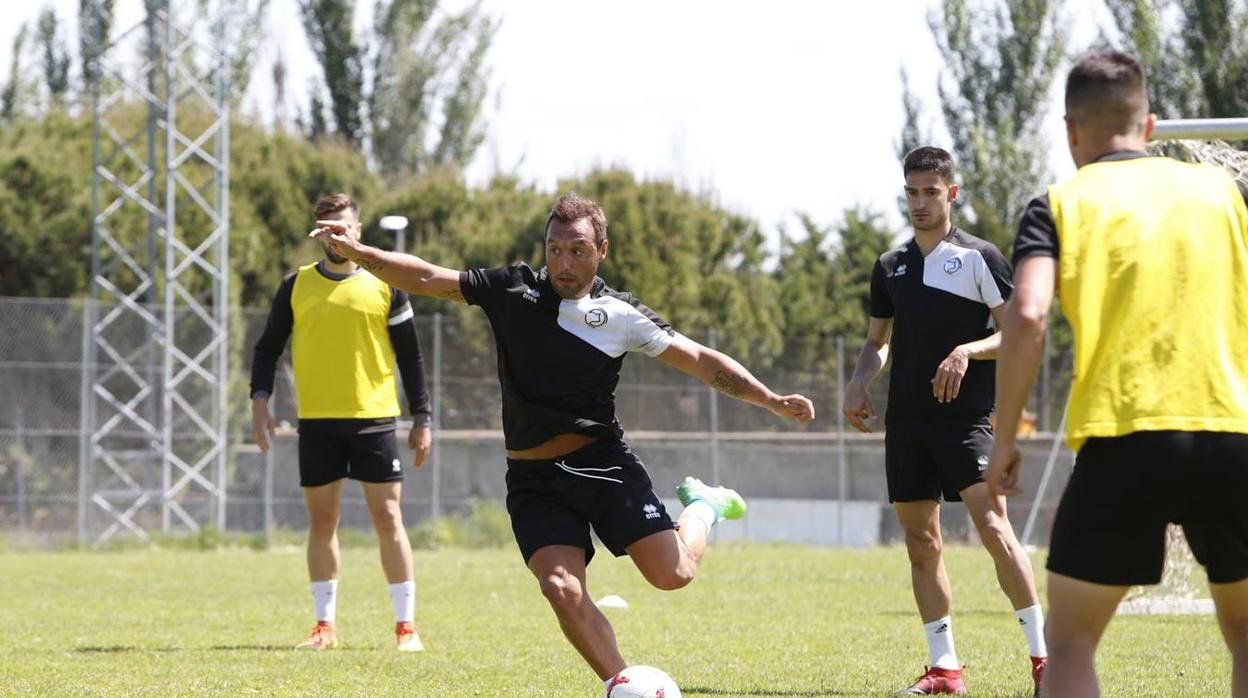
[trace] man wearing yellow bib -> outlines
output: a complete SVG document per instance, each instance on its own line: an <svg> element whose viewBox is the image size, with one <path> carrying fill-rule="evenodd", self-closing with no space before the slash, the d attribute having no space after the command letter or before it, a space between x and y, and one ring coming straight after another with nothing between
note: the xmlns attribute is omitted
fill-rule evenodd
<svg viewBox="0 0 1248 698"><path fill-rule="evenodd" d="M1049 553L1048 668L1041 687L1043 696L1070 698L1100 695L1093 654L1127 588L1160 582L1168 523L1181 523L1196 559L1205 567L1221 630L1233 658L1232 691L1237 698L1248 697L1248 464L1248 191L1219 168L1146 155L1145 148L1156 118L1149 112L1144 73L1135 58L1116 51L1085 54L1069 72L1065 94L1068 141L1078 171L1027 206L1015 244L1015 294L1005 319L997 369L997 434L986 478L995 492L1017 494L1020 458L1014 435L1042 353L1044 328L1055 290L1074 333L1075 376L1066 418L1066 439L1078 458L1054 520ZM1173 686L1133 686L1132 694L1172 694Z"/></svg>
<svg viewBox="0 0 1248 698"><path fill-rule="evenodd" d="M399 651L418 651L424 648L414 627L415 592L410 544L402 520L400 504L402 469L395 436L396 418L400 412L396 384L396 358L413 414L413 427L408 437L415 468L422 464L431 445L431 413L419 343L407 294L392 288L326 247L324 259L287 275L277 292L263 334L255 347L251 381L253 439L266 452L274 425L268 406L277 362L290 338L299 423L299 469L310 521L307 561L317 622L310 636L299 648L319 650L335 647L338 564L337 529L343 478L360 480L379 542L380 556L396 617L396 643ZM339 194L322 198L315 207L315 219L341 220L357 239L360 234L359 207L348 195Z"/></svg>

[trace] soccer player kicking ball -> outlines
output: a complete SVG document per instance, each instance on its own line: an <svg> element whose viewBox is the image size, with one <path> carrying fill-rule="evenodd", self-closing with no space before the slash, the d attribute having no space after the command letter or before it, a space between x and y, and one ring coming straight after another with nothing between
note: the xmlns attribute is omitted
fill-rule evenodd
<svg viewBox="0 0 1248 698"><path fill-rule="evenodd" d="M1167 524L1180 523L1196 558L1206 569L1221 631L1232 656L1232 694L1248 698L1248 384L1248 191L1219 168L1146 155L1146 142L1153 127L1143 71L1135 58L1119 52L1097 52L1080 57L1068 75L1065 96L1067 136L1077 172L1027 205L1016 240L1017 292L1005 318L998 374L998 423L1003 433L994 446L987 479L996 492L1016 494L1020 458L1013 434L1040 360L1045 322L1056 289L1074 333L1075 375L1066 417L1066 439L1078 458L1054 519L1047 565L1051 662L1043 684L1044 697L1079 698L1099 695L1093 653L1127 588L1161 581ZM1134 686L1142 693L1169 693L1166 687Z"/></svg>
<svg viewBox="0 0 1248 698"><path fill-rule="evenodd" d="M399 651L418 651L424 648L414 626L415 591L410 544L401 518L400 497L403 476L395 436L395 419L400 411L396 389L395 362L401 368L404 387L413 411L414 425L407 440L419 468L431 447L430 410L420 347L407 294L390 288L326 246L324 259L287 276L278 289L263 333L255 347L251 381L253 440L267 452L274 426L267 402L273 391L276 364L290 337L299 421L299 470L310 521L307 561L317 622L310 636L299 648L319 650L337 646L335 619L339 560L337 536L343 478L360 480L379 543L381 559L396 617L396 643ZM333 219L346 236L360 236L359 206L344 193L322 198L315 207L316 219Z"/></svg>
<svg viewBox="0 0 1248 698"><path fill-rule="evenodd" d="M462 272L440 267L413 256L382 251L361 244L338 222L322 220L313 235L389 284L407 291L481 306L490 321L497 347L507 465L507 506L521 554L556 615L566 637L605 684L626 667L609 622L590 599L585 571L594 553L590 529L615 556L629 555L646 580L659 589L676 590L692 582L707 544L708 532L719 520L742 517L746 505L736 491L687 479L676 491L685 509L673 525L642 463L625 442L614 409L614 393L625 353L643 353L700 379L725 394L762 407L782 417L808 422L814 417L812 402L801 395L776 395L731 358L682 336L631 294L610 289L596 273L609 248L606 217L599 205L571 194L560 199L549 215L545 236L546 268L535 271L524 263Z"/></svg>
<svg viewBox="0 0 1248 698"><path fill-rule="evenodd" d="M999 322L1011 291L1010 270L997 247L957 229L950 221L951 205L958 195L952 156L941 148L919 147L904 159L905 195L915 237L877 259L870 284L870 316L867 337L844 398L843 411L850 424L864 432L870 431L866 421L875 416L865 386L883 367L891 350L893 361L886 418L885 453L888 494L904 533L910 563L913 591L927 639L930 667L903 694L965 694L963 671L954 648L950 587L941 556L940 500L964 502L984 546L993 558L1000 586L1012 604L1030 650L1032 680L1037 692L1046 661L1042 613L1037 598L1030 561L1016 538L1006 514L1005 498L991 493L982 479L992 443L993 363L1001 337L991 327Z"/></svg>

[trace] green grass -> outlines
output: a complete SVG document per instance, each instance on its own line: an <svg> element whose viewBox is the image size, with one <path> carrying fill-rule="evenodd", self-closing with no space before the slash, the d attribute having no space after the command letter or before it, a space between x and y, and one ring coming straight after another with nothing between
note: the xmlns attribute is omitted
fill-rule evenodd
<svg viewBox="0 0 1248 698"><path fill-rule="evenodd" d="M418 625L430 651L402 656L392 650L392 615L374 550L344 550L338 614L341 650L301 654L289 650L312 625L302 551L297 545L268 550L0 553L0 695L182 696L186 695L491 696L601 696L600 684L563 638L551 613L514 549L417 551ZM676 677L686 696L795 696L886 695L919 674L927 656L909 587L908 568L902 548L849 551L793 546L713 546L694 585L675 593L651 590L627 559L613 560L602 550L590 569L591 595L620 594L632 604L628 610L607 610L627 660L661 666ZM1229 663L1212 617L1129 618L1115 619L1098 655L1105 695L1211 696L1228 694ZM995 580L989 558L981 550L954 548L946 556L955 591L954 632L973 696L1030 696L1026 646Z"/></svg>

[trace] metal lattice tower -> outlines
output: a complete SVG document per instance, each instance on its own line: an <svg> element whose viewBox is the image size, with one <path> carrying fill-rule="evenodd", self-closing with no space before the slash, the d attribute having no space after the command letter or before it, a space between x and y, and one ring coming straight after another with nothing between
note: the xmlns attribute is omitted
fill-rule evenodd
<svg viewBox="0 0 1248 698"><path fill-rule="evenodd" d="M120 533L147 539L151 531L198 530L203 524L225 527L228 267L228 163L229 127L226 1L196 3L173 0L144 0L146 18L103 45L99 40L97 2L83 3L89 33L95 37L92 59L93 137L91 296L84 315L82 406L78 532L81 543L101 543Z"/></svg>

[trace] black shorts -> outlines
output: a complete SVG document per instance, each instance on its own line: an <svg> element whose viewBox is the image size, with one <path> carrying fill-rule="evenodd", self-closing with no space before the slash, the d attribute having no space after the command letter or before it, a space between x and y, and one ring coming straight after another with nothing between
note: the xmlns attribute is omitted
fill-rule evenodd
<svg viewBox="0 0 1248 698"><path fill-rule="evenodd" d="M888 421L885 437L885 458L889 502L907 502L935 500L958 501L962 490L982 480L992 448L992 427L988 413L898 418Z"/></svg>
<svg viewBox="0 0 1248 698"><path fill-rule="evenodd" d="M590 536L591 527L605 546L617 557L625 554L628 546L646 536L675 528L662 502L653 491L651 481L642 463L623 441L609 438L599 440L561 458L542 460L508 460L506 502L515 537L526 564L538 549L551 545L567 545L585 548L587 565L595 552Z"/></svg>
<svg viewBox="0 0 1248 698"><path fill-rule="evenodd" d="M1157 431L1133 433L1122 437L1089 439L1081 449L1055 517L1047 566L1050 571L1084 581L1108 585L1146 585L1160 582L1165 556L1165 531L1168 523L1180 523L1195 557L1206 569L1209 582L1220 584L1248 579L1248 485L1248 434Z"/></svg>
<svg viewBox="0 0 1248 698"><path fill-rule="evenodd" d="M329 484L345 477L364 482L376 483L400 481L404 478L394 429L385 431L361 433L338 433L314 431L301 431L299 437L299 459L300 483L302 487L314 487Z"/></svg>

